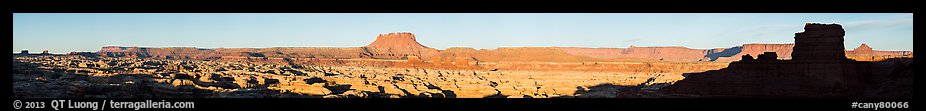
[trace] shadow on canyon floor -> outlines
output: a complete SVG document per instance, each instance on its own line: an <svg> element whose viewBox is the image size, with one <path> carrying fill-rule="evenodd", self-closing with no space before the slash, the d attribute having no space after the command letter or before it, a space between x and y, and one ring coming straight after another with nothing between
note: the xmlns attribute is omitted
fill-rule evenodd
<svg viewBox="0 0 926 111"><path fill-rule="evenodd" d="M801 63L801 61L779 60L744 62L732 62L728 68L697 73L685 73L686 78L660 90L659 93L675 95L699 95L693 97L711 97L788 98L912 98L913 73L914 63L912 58L894 58L872 62L860 61L850 61L839 63Z"/></svg>
<svg viewBox="0 0 926 111"><path fill-rule="evenodd" d="M709 53L704 56L704 57L708 57L710 60L708 61L716 61L718 58L723 57L731 57L742 52L743 48L743 46L736 46L738 47L734 47L727 49L726 49L720 52L714 53ZM716 49L711 49L706 52L715 52Z"/></svg>
<svg viewBox="0 0 926 111"><path fill-rule="evenodd" d="M671 85L671 83L652 83L657 78L649 78L646 82L636 85L619 85L607 83L586 87L576 86L577 90L574 96L563 96L557 98L671 98L688 97L692 97L692 95L685 95L671 94L658 90L664 87Z"/></svg>

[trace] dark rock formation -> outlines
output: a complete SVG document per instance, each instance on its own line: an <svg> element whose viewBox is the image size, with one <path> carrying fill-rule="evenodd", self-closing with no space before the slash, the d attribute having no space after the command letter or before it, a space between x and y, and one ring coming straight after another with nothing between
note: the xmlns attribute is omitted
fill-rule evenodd
<svg viewBox="0 0 926 111"><path fill-rule="evenodd" d="M778 60L777 57L778 59L776 52L764 52L764 53L757 56L758 57L757 60L764 61L773 61Z"/></svg>
<svg viewBox="0 0 926 111"><path fill-rule="evenodd" d="M730 63L728 68L700 73L684 74L686 78L664 89L673 93L703 95L702 97L856 97L873 91L871 87L883 82L878 81L891 81L884 78L895 78L893 82L885 83L892 87L913 84L900 84L909 82L896 82L896 80L913 80L911 79L895 79L897 78L906 78L895 73L908 71L880 70L885 68L869 62L861 62L846 59L842 43L844 32L839 24L807 24L804 32L796 34L796 42L792 56L793 60L777 60L776 52L767 52L762 54L755 60L751 60L752 56L744 55L742 61ZM870 97L912 97L912 95L903 95L903 93L887 96L867 96ZM906 91L906 89L882 89L877 90L891 90ZM905 65L887 67L906 67ZM908 72L913 72L910 68Z"/></svg>
<svg viewBox="0 0 926 111"><path fill-rule="evenodd" d="M836 63L848 60L845 55L844 40L845 32L841 25L837 24L806 23L804 28L804 32L795 33L795 45L791 56L793 60L803 62L828 63Z"/></svg>
<svg viewBox="0 0 926 111"><path fill-rule="evenodd" d="M743 55L741 61L754 61L755 59L749 54L745 54L747 55Z"/></svg>
<svg viewBox="0 0 926 111"><path fill-rule="evenodd" d="M18 54L21 55L25 56L29 55L29 54L28 50L20 50L22 51Z"/></svg>

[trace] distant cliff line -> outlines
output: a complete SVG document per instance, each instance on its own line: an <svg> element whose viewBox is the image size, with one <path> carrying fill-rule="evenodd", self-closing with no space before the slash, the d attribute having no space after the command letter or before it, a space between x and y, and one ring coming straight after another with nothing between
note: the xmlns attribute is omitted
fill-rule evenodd
<svg viewBox="0 0 926 111"><path fill-rule="evenodd" d="M404 60L410 58L427 60L459 58L475 61L537 61L560 62L587 62L641 60L674 61L681 61L685 62L700 61L728 62L739 60L739 56L747 54L756 55L765 52L777 52L780 59L789 59L793 48L795 44L746 44L729 48L695 49L679 46L657 47L643 47L631 46L627 48L593 48L571 47L501 47L494 49L477 49L466 47L453 47L441 50L425 46L416 41L418 37L409 32L380 33L373 42L366 46L354 47L284 47L262 48L215 48L177 47L159 48L137 47L105 46L95 53L100 56L116 57L156 58L177 59L218 59L232 57L238 58L243 57L294 58L318 58L339 59L360 58ZM870 56L891 55L912 55L912 51L876 51L863 44L863 53L857 53L850 51L846 54L853 54Z"/></svg>
<svg viewBox="0 0 926 111"><path fill-rule="evenodd" d="M641 59L675 61L708 61L723 62L738 61L738 57L746 54L757 55L766 52L777 52L779 59L790 59L793 44L743 44L745 45L728 48L700 49L693 49L685 47L639 47L617 48L593 48L571 47L502 47L495 49L477 49L465 47L454 47L443 50L436 50L431 54L408 54L392 55L384 54L392 59L407 59L400 56L418 56L427 60L435 56L464 56L482 60L499 61L574 61L578 62L601 61L614 61L614 59ZM287 58L373 58L390 59L381 54L376 54L363 47L284 47L262 48L207 48L185 47L172 47L162 48L106 46L96 53L102 56L117 57L157 58L178 59L202 59L228 57L264 57ZM900 56L907 55L912 56L912 51L882 51L872 50L863 55L870 56L885 56L889 55ZM545 55L551 57L537 58L504 58L505 55L512 57L538 55ZM847 51L847 56L862 55L853 51Z"/></svg>

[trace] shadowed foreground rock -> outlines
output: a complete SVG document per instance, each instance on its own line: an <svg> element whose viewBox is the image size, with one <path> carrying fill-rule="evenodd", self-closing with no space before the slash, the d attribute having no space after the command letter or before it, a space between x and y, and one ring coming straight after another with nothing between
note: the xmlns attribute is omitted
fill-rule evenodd
<svg viewBox="0 0 926 111"><path fill-rule="evenodd" d="M792 56L793 60L781 60L775 59L777 54L770 52L758 55L758 58L753 60L750 56L746 56L740 61L731 63L727 68L700 73L685 74L686 78L665 89L667 91L673 93L702 95L708 97L828 97L851 98L860 97L865 98L869 97L882 98L907 98L912 97L912 58L904 58L875 62L854 61L846 58L842 42L845 33L839 24L822 24L808 23L805 27L805 32L797 33L795 38L796 42Z"/></svg>

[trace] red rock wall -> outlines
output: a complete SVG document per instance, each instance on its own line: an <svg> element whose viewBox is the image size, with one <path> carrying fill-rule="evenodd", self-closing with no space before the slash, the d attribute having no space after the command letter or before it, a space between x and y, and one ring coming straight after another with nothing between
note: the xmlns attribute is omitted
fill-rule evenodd
<svg viewBox="0 0 926 111"><path fill-rule="evenodd" d="M375 41L366 46L338 48L334 47L286 47L264 48L229 48L207 49L188 47L166 48L153 48L109 46L101 48L97 55L110 57L161 58L188 59L213 59L227 57L239 58L245 57L290 58L319 58L336 59L359 58L390 59L406 59L410 56L414 56L424 60L431 60L436 57L451 58L444 61L452 61L455 57L469 58L468 61L478 62L519 61L564 62L622 61L684 61L688 62L695 61L707 61L730 62L740 60L742 55L749 54L754 56L767 52L776 52L778 59L791 59L793 51L795 44L746 44L732 48L694 49L683 47L638 47L632 46L628 48L589 48L567 47L505 47L492 50L483 49L477 50L472 48L462 47L449 48L445 50L439 50L425 46L417 42L414 34L406 32L379 34ZM843 52L844 48L828 43L838 41L841 45L841 38L837 38L840 27L827 27L808 25L807 32L797 34L796 41L810 41L804 43L805 57L830 56L839 52L843 54L898 55L913 55L908 51L875 51L866 45L861 46L855 51Z"/></svg>
<svg viewBox="0 0 926 111"><path fill-rule="evenodd" d="M737 61L741 59L740 57L743 55L750 54L748 55L756 56L765 52L776 52L778 59L791 59L792 49L794 46L794 44L744 44L743 47L742 52L731 57L730 61L725 61L723 62Z"/></svg>
<svg viewBox="0 0 926 111"><path fill-rule="evenodd" d="M634 58L643 59L662 60L685 61L696 61L700 60L704 57L708 50L693 49L682 47L633 47L628 48L574 48L570 47L564 48L557 48L562 50L571 55L584 56L595 58L603 58L607 59L612 58Z"/></svg>

